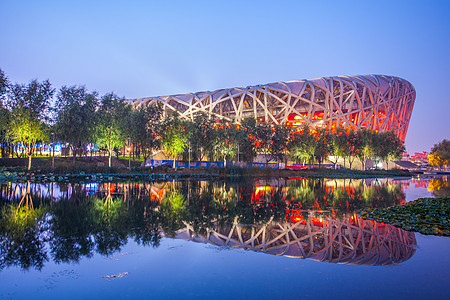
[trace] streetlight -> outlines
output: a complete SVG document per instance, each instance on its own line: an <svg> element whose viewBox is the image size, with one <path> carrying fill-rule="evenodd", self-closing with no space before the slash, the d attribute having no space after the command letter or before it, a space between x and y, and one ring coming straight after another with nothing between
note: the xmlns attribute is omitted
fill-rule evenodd
<svg viewBox="0 0 450 300"><path fill-rule="evenodd" d="M54 132L51 132L53 140L52 145L52 170L54 170L54 159L55 143L55 136Z"/></svg>
<svg viewBox="0 0 450 300"><path fill-rule="evenodd" d="M191 154L190 156L191 152L191 144L189 141L189 147L188 151L189 157L189 163L188 167L190 170L190 168Z"/></svg>
<svg viewBox="0 0 450 300"><path fill-rule="evenodd" d="M129 165L128 169L131 170L131 137L129 137L129 150L128 148L129 156ZM145 162L144 163L145 165Z"/></svg>

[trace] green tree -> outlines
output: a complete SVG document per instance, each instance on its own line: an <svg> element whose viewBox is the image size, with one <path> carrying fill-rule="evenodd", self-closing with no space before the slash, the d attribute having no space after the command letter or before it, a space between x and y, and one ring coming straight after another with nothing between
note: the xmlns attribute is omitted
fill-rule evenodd
<svg viewBox="0 0 450 300"><path fill-rule="evenodd" d="M271 125L268 123L261 123L256 125L256 144L257 152L264 155L264 158L266 162L266 166L271 157L270 152L271 154L271 149L272 139L273 133Z"/></svg>
<svg viewBox="0 0 450 300"><path fill-rule="evenodd" d="M364 170L366 169L366 160L369 158L373 158L374 154L374 146L373 142L374 140L372 131L368 129L362 129L358 131L357 132L357 137L360 141L361 145L360 150L357 155L361 162Z"/></svg>
<svg viewBox="0 0 450 300"><path fill-rule="evenodd" d="M9 120L10 112L4 105L8 93L9 81L7 77L4 72L0 68L0 137L1 153L1 157L5 157L6 150L9 146L9 142L7 134L7 127Z"/></svg>
<svg viewBox="0 0 450 300"><path fill-rule="evenodd" d="M50 100L53 96L55 90L51 86L50 82L47 80L41 83L36 80L33 80L26 85L22 84L13 84L9 90L8 105L11 111L11 117L8 126L8 132L10 139L16 143L21 143L25 151L28 158L28 170L31 170L31 159L37 140L43 140L46 136L46 126L44 122L49 119Z"/></svg>
<svg viewBox="0 0 450 300"><path fill-rule="evenodd" d="M322 129L317 129L318 133L315 137L316 143L315 142L314 156L317 160L320 165L326 157L330 155L333 155L332 140L332 134L326 129L321 128Z"/></svg>
<svg viewBox="0 0 450 300"><path fill-rule="evenodd" d="M188 122L188 130L190 134L189 142L191 143L193 158L202 161L206 156L210 156L213 154L214 148L217 132L214 127L214 121L205 114L201 113L196 115L193 122Z"/></svg>
<svg viewBox="0 0 450 300"><path fill-rule="evenodd" d="M350 170L351 168L352 170L352 165L354 161L359 154L362 148L363 143L359 136L357 132L352 130L348 133L347 142L347 149L348 151L346 156L348 157Z"/></svg>
<svg viewBox="0 0 450 300"><path fill-rule="evenodd" d="M434 166L444 167L450 165L450 141L446 139L443 139L442 141L436 144L432 147L430 155L429 154L430 163Z"/></svg>
<svg viewBox="0 0 450 300"><path fill-rule="evenodd" d="M111 167L111 159L113 150L122 146L126 140L126 136L124 133L124 118L128 112L124 100L111 93L110 93L103 96L101 100L101 105L98 111L97 123L95 137L97 145L104 148L108 151L108 166Z"/></svg>
<svg viewBox="0 0 450 300"><path fill-rule="evenodd" d="M9 80L5 73L4 73L2 69L0 69L0 105L3 105L4 101L6 101L7 93L8 95L9 85L10 85Z"/></svg>
<svg viewBox="0 0 450 300"><path fill-rule="evenodd" d="M56 117L55 129L57 137L62 141L69 143L73 153L73 163L75 163L77 153L85 148L88 142L93 141L96 118L96 111L98 104L97 96L96 92L90 93L83 87L72 86L70 87L63 86L58 93L55 107Z"/></svg>
<svg viewBox="0 0 450 300"><path fill-rule="evenodd" d="M296 133L292 134L287 146L290 155L293 160L297 162L302 162L304 166L304 164L311 159L314 154L315 146L315 140L314 136L310 133L310 129L308 125L304 125L301 130L300 134Z"/></svg>
<svg viewBox="0 0 450 300"><path fill-rule="evenodd" d="M236 136L238 142L239 148L239 152L242 153L242 160L248 163L252 163L257 154L258 140L257 129L257 125L256 120L252 118L248 118L243 120L238 129Z"/></svg>
<svg viewBox="0 0 450 300"><path fill-rule="evenodd" d="M185 122L178 117L177 113L172 114L164 121L162 133L162 147L169 155L173 157L173 167L175 168L176 157L184 151L188 145L188 138L186 130L186 126Z"/></svg>
<svg viewBox="0 0 450 300"><path fill-rule="evenodd" d="M152 106L141 107L129 111L127 118L128 124L126 134L131 140L133 144L140 148L140 151L143 155L144 161L151 156L155 149L159 148L161 143L160 134L162 110L160 106L150 105Z"/></svg>
<svg viewBox="0 0 450 300"><path fill-rule="evenodd" d="M214 145L214 151L218 157L223 158L225 168L226 167L227 157L230 159L236 155L238 150L237 144L236 131L234 126L227 127L229 126L221 126L216 129L217 135Z"/></svg>
<svg viewBox="0 0 450 300"><path fill-rule="evenodd" d="M349 144L348 139L349 135L346 132L344 128L340 127L338 127L331 137L332 145L331 144L333 154L334 154L332 161L336 168L339 158L344 158L344 166L345 164L345 157L349 155Z"/></svg>
<svg viewBox="0 0 450 300"><path fill-rule="evenodd" d="M280 125L276 125L272 128L273 132L270 147L270 152L271 158L275 160L282 161L287 151L288 137L288 130L285 124L278 124Z"/></svg>
<svg viewBox="0 0 450 300"><path fill-rule="evenodd" d="M403 143L397 136L394 131L385 132L379 133L374 137L378 140L378 146L376 150L378 151L376 155L385 161L387 170L389 166L389 160L400 160L402 155L405 150Z"/></svg>

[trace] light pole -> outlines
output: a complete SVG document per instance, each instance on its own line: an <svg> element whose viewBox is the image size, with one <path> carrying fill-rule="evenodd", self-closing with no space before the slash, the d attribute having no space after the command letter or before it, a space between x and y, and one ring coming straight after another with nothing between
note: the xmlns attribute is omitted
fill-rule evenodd
<svg viewBox="0 0 450 300"><path fill-rule="evenodd" d="M191 158L190 153L191 155L191 144L189 141L189 147L188 151L189 157L189 163L188 167L190 170L190 164Z"/></svg>
<svg viewBox="0 0 450 300"><path fill-rule="evenodd" d="M128 149L129 153L129 165L128 169L131 170L131 137L129 137L129 151ZM145 165L145 162L144 163Z"/></svg>
<svg viewBox="0 0 450 300"><path fill-rule="evenodd" d="M240 155L239 143L237 144L238 150L238 165L240 165L239 162L240 164L240 160L239 153Z"/></svg>
<svg viewBox="0 0 450 300"><path fill-rule="evenodd" d="M53 131L52 133L52 139L53 137L52 146L52 170L54 170L54 159L55 143L55 135Z"/></svg>

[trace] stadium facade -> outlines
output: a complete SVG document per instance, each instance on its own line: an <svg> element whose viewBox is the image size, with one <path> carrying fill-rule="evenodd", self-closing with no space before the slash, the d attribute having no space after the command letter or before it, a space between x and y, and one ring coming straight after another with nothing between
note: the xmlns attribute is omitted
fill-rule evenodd
<svg viewBox="0 0 450 300"><path fill-rule="evenodd" d="M411 83L398 77L382 75L356 75L327 77L309 80L299 80L233 88L177 95L143 98L128 100L136 107L161 103L165 114L176 110L182 118L193 120L197 114L204 113L216 120L229 123L239 123L246 118L254 118L261 122L268 122L274 124L285 124L293 129L306 124L316 128L324 128L331 129L341 126L345 128L354 130L366 128L376 131L388 131L394 129L401 141L405 139L416 95L415 90Z"/></svg>

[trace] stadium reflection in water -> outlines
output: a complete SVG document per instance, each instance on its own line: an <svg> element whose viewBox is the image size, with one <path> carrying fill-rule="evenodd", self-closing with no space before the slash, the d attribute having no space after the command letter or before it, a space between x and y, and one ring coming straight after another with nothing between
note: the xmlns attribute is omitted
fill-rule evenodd
<svg viewBox="0 0 450 300"><path fill-rule="evenodd" d="M384 207L405 203L404 187L408 181L368 179L364 180L346 179L294 179L249 180L245 182L203 181L177 181L150 183L123 182L119 183L15 183L1 184L0 255L0 270L13 266L40 269L51 259L56 263L79 262L83 257L90 258L95 252L106 257L119 252L131 239L140 245L158 247L162 237L168 237L282 256L345 264L384 265L400 263L412 257L415 252L416 240L413 232L408 232L393 226L361 219L354 212L367 207ZM438 187L437 194L442 195L448 191L448 181L444 178L434 182L428 181L428 186Z"/></svg>
<svg viewBox="0 0 450 300"><path fill-rule="evenodd" d="M227 226L218 226L209 230L203 235L195 233L192 227L188 225L178 231L174 237L197 242L210 243L217 246L228 247L296 258L306 258L318 261L344 264L387 265L403 262L412 257L415 251L416 241L414 233L403 230L390 225L382 224L372 221L364 220L354 215L344 220L336 220L332 218L316 218L311 216L295 223L279 222L271 222L259 225L243 225L236 222Z"/></svg>

